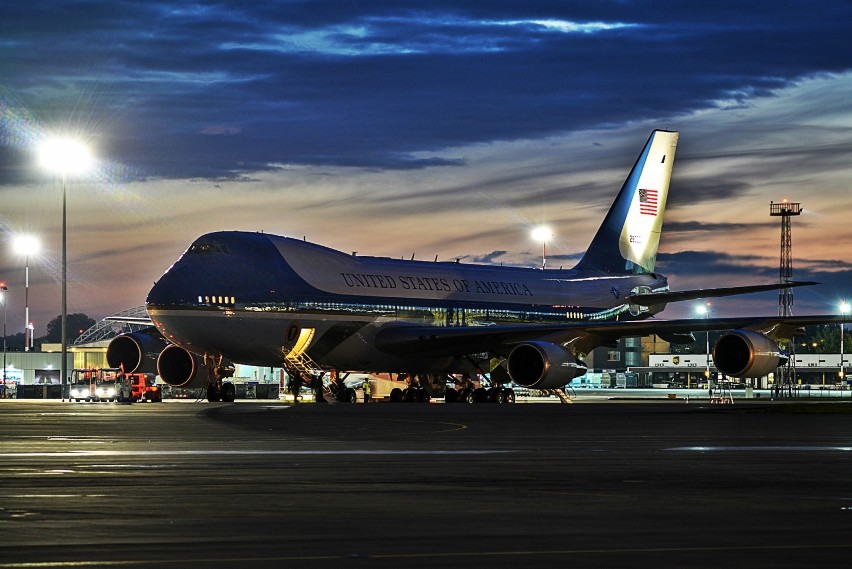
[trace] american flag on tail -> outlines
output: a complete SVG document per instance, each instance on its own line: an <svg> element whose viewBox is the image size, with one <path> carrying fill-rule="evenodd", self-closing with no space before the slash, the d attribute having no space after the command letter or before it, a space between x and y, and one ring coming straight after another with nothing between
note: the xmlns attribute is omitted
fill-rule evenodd
<svg viewBox="0 0 852 569"><path fill-rule="evenodd" d="M656 216L658 211L658 191L654 189L639 189L639 199L640 213L647 215Z"/></svg>

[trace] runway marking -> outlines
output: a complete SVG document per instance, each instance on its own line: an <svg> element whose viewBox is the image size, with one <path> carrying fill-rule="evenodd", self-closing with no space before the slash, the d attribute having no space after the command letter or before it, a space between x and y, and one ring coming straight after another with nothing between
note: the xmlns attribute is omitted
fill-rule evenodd
<svg viewBox="0 0 852 569"><path fill-rule="evenodd" d="M797 544L724 546L666 547L627 548L602 548L535 550L479 551L372 554L362 552L345 554L298 555L184 559L167 559L83 561L60 561L0 563L0 569L50 568L61 567L143 566L153 566L183 564L205 564L252 563L276 561L328 561L350 559L375 559L388 560L435 559L486 557L494 558L507 557L585 555L598 554L609 556L615 554L662 554L741 552L749 551L758 552L782 551L835 550L852 549L852 544Z"/></svg>
<svg viewBox="0 0 852 569"><path fill-rule="evenodd" d="M706 452L781 452L787 451L792 452L852 452L852 447L846 446L826 446L804 445L793 445L789 446L779 445L762 445L760 446L693 446L675 447L663 449L669 451Z"/></svg>
<svg viewBox="0 0 852 569"><path fill-rule="evenodd" d="M0 453L0 458L38 458L61 457L84 457L88 456L103 457L154 456L204 456L208 455L219 456L284 456L293 455L302 456L306 455L331 456L392 456L396 455L407 456L417 455L430 456L458 456L504 454L522 452L514 450L365 450L259 450L216 449L212 450L140 450L136 451L106 450L43 451L37 452L8 452Z"/></svg>

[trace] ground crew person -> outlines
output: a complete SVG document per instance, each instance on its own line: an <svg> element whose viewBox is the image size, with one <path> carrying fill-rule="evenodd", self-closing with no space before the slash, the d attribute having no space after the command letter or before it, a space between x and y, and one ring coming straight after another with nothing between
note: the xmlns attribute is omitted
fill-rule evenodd
<svg viewBox="0 0 852 569"><path fill-rule="evenodd" d="M364 403L369 403L371 399L371 385L369 379L368 379L363 382L364 397Z"/></svg>
<svg viewBox="0 0 852 569"><path fill-rule="evenodd" d="M298 403L301 388L303 383L303 379L300 372L297 369L291 377L291 390L294 399L294 403Z"/></svg>

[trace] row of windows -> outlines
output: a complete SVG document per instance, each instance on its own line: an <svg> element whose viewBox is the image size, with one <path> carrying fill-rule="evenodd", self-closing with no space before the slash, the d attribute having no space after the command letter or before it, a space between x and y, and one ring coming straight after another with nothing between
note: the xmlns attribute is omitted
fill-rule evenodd
<svg viewBox="0 0 852 569"><path fill-rule="evenodd" d="M190 247L187 253L195 255L202 254L218 253L227 254L228 250L223 245L203 242L197 242Z"/></svg>
<svg viewBox="0 0 852 569"><path fill-rule="evenodd" d="M225 296L207 295L203 296L199 295L198 298L198 304L209 304L228 305L232 306L235 305L235 297L231 296Z"/></svg>
<svg viewBox="0 0 852 569"><path fill-rule="evenodd" d="M508 323L559 323L568 320L616 320L627 308L623 306L592 313L585 313L578 310L566 312L558 307L541 307L537 309L517 310L503 309L407 306L388 304L370 304L335 302L294 302L262 304L242 307L246 310L266 312L280 311L337 314L363 314L375 317L426 320L438 325L457 326ZM198 296L199 304L214 304L230 307L236 306L235 296L208 296Z"/></svg>

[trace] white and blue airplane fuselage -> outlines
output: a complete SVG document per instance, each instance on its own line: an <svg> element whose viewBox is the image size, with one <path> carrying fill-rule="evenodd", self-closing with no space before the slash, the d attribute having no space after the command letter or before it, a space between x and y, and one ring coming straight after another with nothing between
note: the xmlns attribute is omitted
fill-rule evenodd
<svg viewBox="0 0 852 569"><path fill-rule="evenodd" d="M784 358L776 342L804 323L762 319L646 321L670 302L751 292L801 284L794 283L670 292L666 278L654 270L679 133L657 130L652 133L581 261L574 268L563 270L400 260L348 254L305 241L261 233L228 231L200 236L157 282L147 297L147 310L156 330L116 337L107 352L110 365L132 369L155 368L164 380L174 385L222 384L216 370L225 361L261 366L279 366L302 360L324 370L445 374L490 370L527 387L548 388L563 386L586 371L582 358L593 348L612 344L622 337L656 333L675 341L690 341L693 329L735 328L717 344L714 354L717 367L726 374L753 378L775 368Z"/></svg>

